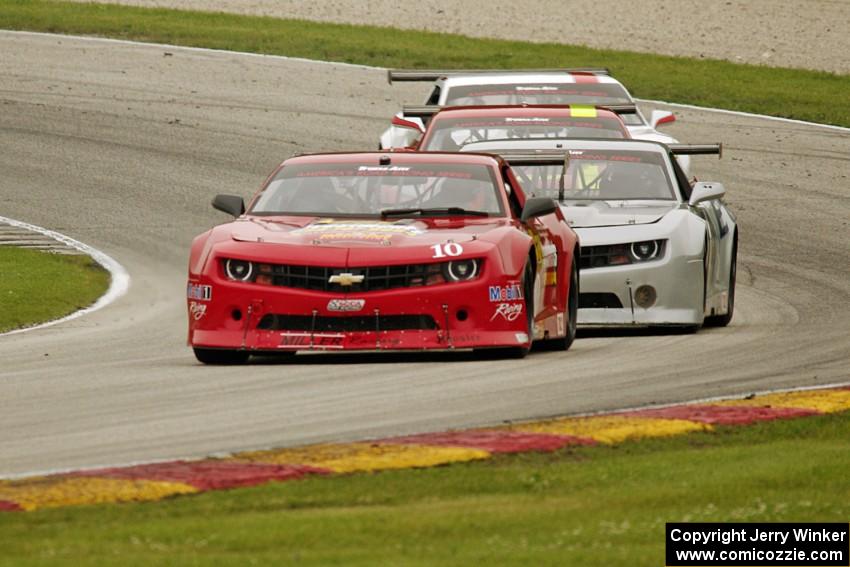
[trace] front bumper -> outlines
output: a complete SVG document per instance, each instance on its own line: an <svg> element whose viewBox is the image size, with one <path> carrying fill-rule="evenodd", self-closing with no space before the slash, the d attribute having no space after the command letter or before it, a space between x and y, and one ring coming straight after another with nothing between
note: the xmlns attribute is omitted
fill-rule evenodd
<svg viewBox="0 0 850 567"><path fill-rule="evenodd" d="M236 282L215 278L190 280L190 285L211 286L210 299L206 302L193 297L187 300L189 312L189 345L194 347L232 349L253 351L340 350L413 350L527 346L531 340L527 334L524 301L508 301L508 305L522 305L522 315L514 319L497 312L501 302L490 301L490 287L515 285L517 281L507 278L495 280L482 277L472 282L446 284L363 293L341 294ZM332 301L342 300L363 300L362 306L351 312L339 312L339 302L331 309Z"/></svg>
<svg viewBox="0 0 850 567"><path fill-rule="evenodd" d="M703 265L701 257L674 256L668 253L665 257L657 261L619 266L605 267L581 270L580 293L586 298L591 294L611 294L616 297L622 307L581 307L578 312L578 325L602 326L699 325L703 322L704 311L703 302ZM638 288L645 285L653 286L657 295L653 305L645 308L639 306L635 300L635 293ZM609 304L615 303L611 296Z"/></svg>

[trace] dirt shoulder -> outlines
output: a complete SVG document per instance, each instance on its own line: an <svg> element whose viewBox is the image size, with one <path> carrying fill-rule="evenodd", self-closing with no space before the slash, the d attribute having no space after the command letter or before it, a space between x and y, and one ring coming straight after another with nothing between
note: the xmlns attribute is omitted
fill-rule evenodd
<svg viewBox="0 0 850 567"><path fill-rule="evenodd" d="M593 47L730 60L736 62L850 73L850 3L843 0L808 0L802 4L797 0L728 0L707 2L703 0L640 0L632 3L615 0L534 0L522 3L504 0L421 0L415 3L390 0L331 0L310 3L297 0L109 0L113 3L236 13L343 23L366 24L454 33L471 36L586 45Z"/></svg>

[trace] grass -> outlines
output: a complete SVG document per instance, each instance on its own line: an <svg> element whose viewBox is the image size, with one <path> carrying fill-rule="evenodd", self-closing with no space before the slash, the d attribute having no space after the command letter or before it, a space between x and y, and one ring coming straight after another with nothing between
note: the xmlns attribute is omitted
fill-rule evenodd
<svg viewBox="0 0 850 567"><path fill-rule="evenodd" d="M850 127L850 75L739 64L716 60L664 56L555 44L468 38L464 36L378 27L345 25L260 17L98 4L84 4L35 0L0 0L0 28L103 36L135 40L280 55L390 67L431 68L532 68L567 66L606 66L638 97L760 113Z"/></svg>
<svg viewBox="0 0 850 567"><path fill-rule="evenodd" d="M174 499L157 503L112 505L0 514L0 560L19 566L49 564L125 565L176 564L206 565L295 564L312 565L663 565L665 521L846 521L850 513L849 450L850 414L835 414L654 440L498 458L483 462L435 468L304 480Z"/></svg>
<svg viewBox="0 0 850 567"><path fill-rule="evenodd" d="M3 307L0 311L0 332L11 330L62 317L92 304L107 290L110 279L109 273L88 256L76 255L71 256L47 253L28 249L0 246L0 303Z"/></svg>

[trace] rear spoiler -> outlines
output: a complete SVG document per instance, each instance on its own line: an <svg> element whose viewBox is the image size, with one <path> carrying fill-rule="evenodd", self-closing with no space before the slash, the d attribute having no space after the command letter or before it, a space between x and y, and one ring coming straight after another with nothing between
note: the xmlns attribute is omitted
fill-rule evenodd
<svg viewBox="0 0 850 567"><path fill-rule="evenodd" d="M562 150L540 150L523 152L519 151L497 153L502 159L511 165L532 165L553 166L564 165L565 159L569 155ZM701 144L697 145L681 144L664 144L676 155L707 155L715 154L722 157L722 143L715 144ZM621 143L621 140L614 140ZM599 139L595 141L603 141Z"/></svg>
<svg viewBox="0 0 850 567"><path fill-rule="evenodd" d="M402 112L403 116L408 117L413 117L425 119L429 119L443 108L452 108L438 105L404 105ZM635 104L618 104L616 105L598 105L594 107L603 110L608 110L618 114L634 114L638 112ZM518 108L532 108L537 105L512 105ZM565 108L572 106L592 106L576 104L577 105L557 105ZM497 107L508 108L511 106L493 105L493 108ZM554 105L539 105L544 108L552 108ZM474 108L491 108L486 106L477 106ZM464 108L462 107L453 107L456 108Z"/></svg>
<svg viewBox="0 0 850 567"><path fill-rule="evenodd" d="M466 70L462 69L446 70L404 70L394 69L388 70L388 81L391 85L394 82L432 82L443 77L468 75L485 74L536 73L562 73L577 74L610 75L608 68L586 67L578 67L576 68L536 69L492 69L488 70L478 69Z"/></svg>

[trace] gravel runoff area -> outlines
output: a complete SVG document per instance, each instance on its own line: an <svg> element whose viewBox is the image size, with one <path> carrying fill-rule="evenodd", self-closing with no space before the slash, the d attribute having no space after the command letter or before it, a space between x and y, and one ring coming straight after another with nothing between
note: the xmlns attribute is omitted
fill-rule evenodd
<svg viewBox="0 0 850 567"><path fill-rule="evenodd" d="M389 0L324 0L316 3L299 0L109 0L113 3L152 7L167 7L191 10L216 11L342 23L365 24L454 33L470 36L585 45L592 47L729 60L736 62L850 73L850 0L642 0L628 2L617 0L534 0L523 2L504 0L420 0L416 2Z"/></svg>

